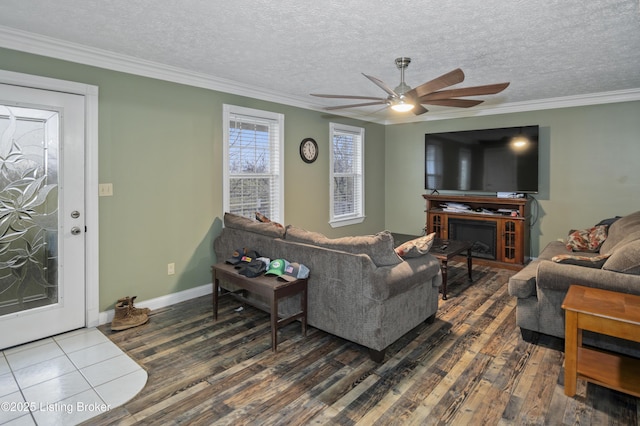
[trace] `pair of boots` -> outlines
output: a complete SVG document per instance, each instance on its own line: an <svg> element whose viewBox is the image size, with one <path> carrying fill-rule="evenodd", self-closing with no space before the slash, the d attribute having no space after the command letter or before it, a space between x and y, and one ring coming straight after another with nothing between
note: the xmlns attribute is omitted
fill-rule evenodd
<svg viewBox="0 0 640 426"><path fill-rule="evenodd" d="M146 308L136 308L133 303L136 296L132 297L127 296L118 300L115 306L115 314L111 324L111 330L118 331L123 330L145 324L148 320L148 316L150 313L150 309Z"/></svg>

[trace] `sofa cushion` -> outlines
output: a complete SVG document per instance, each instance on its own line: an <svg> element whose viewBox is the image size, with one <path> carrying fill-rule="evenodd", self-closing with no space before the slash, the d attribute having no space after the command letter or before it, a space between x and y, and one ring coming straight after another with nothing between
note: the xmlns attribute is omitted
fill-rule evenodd
<svg viewBox="0 0 640 426"><path fill-rule="evenodd" d="M383 231L374 235L346 237L331 239L320 233L305 230L289 224L286 228L285 240L315 245L326 248L343 251L354 254L364 254L368 255L376 266L389 266L398 264L404 261L395 253L393 245L394 241L390 231Z"/></svg>
<svg viewBox="0 0 640 426"><path fill-rule="evenodd" d="M610 255L585 256L566 254L554 256L551 260L554 262L564 264L569 264L587 267L596 268L601 268Z"/></svg>
<svg viewBox="0 0 640 426"><path fill-rule="evenodd" d="M402 244L395 248L396 253L400 256L404 258L410 258L423 256L423 255L428 253L432 246L435 238L435 233L432 233L425 236L420 237L406 242Z"/></svg>
<svg viewBox="0 0 640 426"><path fill-rule="evenodd" d="M628 234L619 240L618 243L606 252L601 248L601 253L603 254L607 253L608 254L614 254L617 250L630 243L637 240L640 240L640 228L639 228Z"/></svg>
<svg viewBox="0 0 640 426"><path fill-rule="evenodd" d="M640 238L619 246L617 246L615 250L603 265L602 269L634 275L640 275Z"/></svg>
<svg viewBox="0 0 640 426"><path fill-rule="evenodd" d="M607 225L601 225L583 230L572 230L569 234L567 240L567 249L579 252L598 252L601 246L607 238Z"/></svg>
<svg viewBox="0 0 640 426"><path fill-rule="evenodd" d="M554 241L550 241L545 247L539 254L537 258L539 260L551 260L555 255L573 254L573 252L567 249L565 242L560 240L556 240Z"/></svg>
<svg viewBox="0 0 640 426"><path fill-rule="evenodd" d="M640 211L639 211L623 217L611 224L608 230L608 237L602 245L599 251L604 254L613 252L615 246L622 242L630 234L640 231Z"/></svg>
<svg viewBox="0 0 640 426"><path fill-rule="evenodd" d="M225 213L224 218L224 223L225 227L237 229L273 237L276 238L280 238L284 237L285 229L277 226L275 222L269 222L265 223L257 222L245 217L230 213Z"/></svg>

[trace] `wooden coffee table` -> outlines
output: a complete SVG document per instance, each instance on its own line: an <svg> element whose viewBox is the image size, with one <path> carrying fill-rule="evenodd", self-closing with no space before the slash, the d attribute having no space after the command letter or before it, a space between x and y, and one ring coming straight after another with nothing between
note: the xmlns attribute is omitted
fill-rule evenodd
<svg viewBox="0 0 640 426"><path fill-rule="evenodd" d="M441 264L442 278L442 300L447 300L447 279L448 261L454 257L461 254L466 251L468 274L469 281L472 281L472 257L471 253L472 243L465 241L434 239L433 245L430 251L431 254L440 260Z"/></svg>
<svg viewBox="0 0 640 426"><path fill-rule="evenodd" d="M263 275L258 277L250 278L240 274L233 266L225 263L219 263L212 266L213 284L213 319L217 321L218 305L218 299L220 295L228 294L243 302L270 313L271 321L271 332L272 350L277 353L277 329L295 320L300 319L302 326L302 334L306 336L307 318L307 279L298 279L292 282L281 280L274 276ZM288 317L279 318L278 311L278 300L297 294L301 294L301 300L300 311ZM220 294L220 280L230 283L247 291L267 298L269 302L268 306L259 303L232 292Z"/></svg>
<svg viewBox="0 0 640 426"><path fill-rule="evenodd" d="M640 360L608 352L582 347L582 330L586 330L633 341L640 342L640 296L587 287L576 285L571 285L562 305L565 312L565 392L566 396L575 396L578 378L616 390L640 397Z"/></svg>

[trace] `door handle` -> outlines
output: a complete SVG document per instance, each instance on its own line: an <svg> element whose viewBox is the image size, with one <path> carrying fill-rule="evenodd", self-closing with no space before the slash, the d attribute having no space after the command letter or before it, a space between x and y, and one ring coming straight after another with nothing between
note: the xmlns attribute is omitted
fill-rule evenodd
<svg viewBox="0 0 640 426"><path fill-rule="evenodd" d="M81 233L81 229L79 227L75 226L71 228L71 234L73 235L77 235Z"/></svg>

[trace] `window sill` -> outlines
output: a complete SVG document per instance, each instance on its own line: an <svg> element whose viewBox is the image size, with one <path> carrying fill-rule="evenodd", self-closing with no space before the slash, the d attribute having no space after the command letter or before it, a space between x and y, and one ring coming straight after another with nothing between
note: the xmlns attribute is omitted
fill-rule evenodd
<svg viewBox="0 0 640 426"><path fill-rule="evenodd" d="M361 223L365 220L365 216L360 216L358 217L352 217L345 219L335 219L329 222L329 223L333 229L334 228L352 225Z"/></svg>

